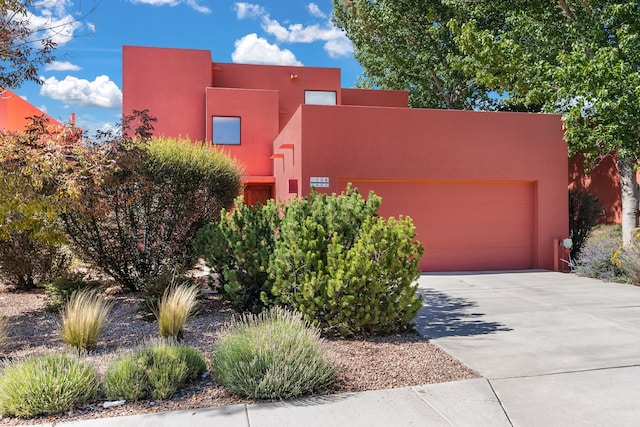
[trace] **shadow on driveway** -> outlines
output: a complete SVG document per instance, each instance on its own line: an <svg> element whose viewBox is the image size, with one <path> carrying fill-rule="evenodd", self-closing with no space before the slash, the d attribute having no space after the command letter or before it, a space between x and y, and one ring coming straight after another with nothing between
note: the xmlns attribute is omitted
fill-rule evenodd
<svg viewBox="0 0 640 427"><path fill-rule="evenodd" d="M417 289L417 293L423 296L423 305L414 319L416 331L422 336L428 339L432 339L444 337L484 335L502 331L508 331L513 330L498 322L489 322L481 320L483 313L470 312L469 309L477 307L477 303L469 299L453 297L445 293L430 289Z"/></svg>

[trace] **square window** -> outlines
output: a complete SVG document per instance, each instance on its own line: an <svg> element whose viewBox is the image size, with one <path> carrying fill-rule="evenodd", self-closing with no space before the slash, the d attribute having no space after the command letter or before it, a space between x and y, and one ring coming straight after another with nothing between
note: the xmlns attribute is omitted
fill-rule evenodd
<svg viewBox="0 0 640 427"><path fill-rule="evenodd" d="M337 102L336 93L335 91L326 91L307 90L305 93L305 104L328 105L336 105Z"/></svg>
<svg viewBox="0 0 640 427"><path fill-rule="evenodd" d="M226 117L214 116L213 119L212 136L213 144L226 145L240 145L240 117Z"/></svg>

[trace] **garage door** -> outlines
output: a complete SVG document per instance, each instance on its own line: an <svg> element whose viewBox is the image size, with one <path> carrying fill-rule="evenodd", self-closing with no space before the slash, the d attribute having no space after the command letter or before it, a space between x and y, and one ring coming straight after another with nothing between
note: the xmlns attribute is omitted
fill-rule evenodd
<svg viewBox="0 0 640 427"><path fill-rule="evenodd" d="M534 184L529 182L425 181L358 180L339 179L343 188L349 181L365 196L371 190L383 198L380 213L384 216L410 216L413 220L420 240L425 248L425 254L420 264L422 271L445 271L527 269L535 266L535 199Z"/></svg>

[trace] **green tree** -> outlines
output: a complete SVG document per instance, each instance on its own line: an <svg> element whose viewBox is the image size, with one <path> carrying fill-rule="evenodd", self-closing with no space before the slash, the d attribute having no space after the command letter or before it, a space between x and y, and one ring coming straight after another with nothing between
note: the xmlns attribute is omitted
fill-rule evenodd
<svg viewBox="0 0 640 427"><path fill-rule="evenodd" d="M637 223L638 189L635 174L640 154L640 1L623 0L497 0L470 2L459 0L449 0L449 4L465 11L472 19L449 21L449 28L457 35L456 40L463 54L456 66L475 81L493 88L506 95L502 102L508 104L539 105L547 112L562 113L571 155L578 153L584 153L589 165L600 156L610 154L615 156L622 189L623 241L628 242ZM493 19L492 26L486 25L487 17Z"/></svg>
<svg viewBox="0 0 640 427"><path fill-rule="evenodd" d="M455 35L446 24L452 19L466 19L461 13L462 9L447 4L440 0L333 0L334 8L333 22L344 30L354 46L354 55L365 71L358 85L377 88L407 90L410 94L410 103L412 107L455 109L492 108L494 103L486 87L477 81L468 79L462 71L452 66L461 53Z"/></svg>

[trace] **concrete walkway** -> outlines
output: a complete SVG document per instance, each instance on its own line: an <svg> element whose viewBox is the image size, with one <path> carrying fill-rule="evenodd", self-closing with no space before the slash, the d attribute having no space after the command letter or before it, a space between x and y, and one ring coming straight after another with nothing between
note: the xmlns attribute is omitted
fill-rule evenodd
<svg viewBox="0 0 640 427"><path fill-rule="evenodd" d="M480 374L483 378L465 381L332 396L288 402L233 406L209 409L63 423L56 425L89 427L108 426L239 426L248 427L277 426L333 426L337 427L388 426L640 426L640 287L609 284L568 274L540 271L515 272L423 275L419 280L419 291L424 297L424 306L416 318L418 332Z"/></svg>

